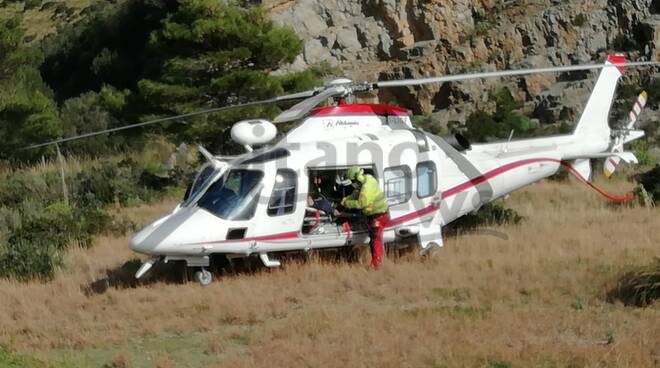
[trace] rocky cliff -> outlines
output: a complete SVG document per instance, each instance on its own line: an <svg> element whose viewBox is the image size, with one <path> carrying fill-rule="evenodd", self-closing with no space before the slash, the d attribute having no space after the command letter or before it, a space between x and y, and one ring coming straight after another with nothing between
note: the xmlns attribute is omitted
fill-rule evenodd
<svg viewBox="0 0 660 368"><path fill-rule="evenodd" d="M324 62L341 68L346 75L356 80L392 79L511 68L601 62L611 51L624 51L631 60L658 59L660 47L660 0L507 0L482 0L263 0L262 5L276 22L293 27L305 42L304 51L289 68L296 69ZM583 106L596 73L585 72L566 75L540 75L513 79L480 81L378 91L381 100L400 103L417 113L441 115L444 120L463 121L466 114L477 108L488 108L488 91L503 84L509 87L518 99L525 102L525 109L543 122L574 119ZM649 78L649 70L632 73L640 82Z"/></svg>

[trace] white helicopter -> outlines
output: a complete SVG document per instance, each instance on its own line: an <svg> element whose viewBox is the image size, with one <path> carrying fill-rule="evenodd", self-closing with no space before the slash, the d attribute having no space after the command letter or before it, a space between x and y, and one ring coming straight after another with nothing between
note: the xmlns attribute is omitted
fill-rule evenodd
<svg viewBox="0 0 660 368"><path fill-rule="evenodd" d="M626 62L623 56L614 53L605 63L443 76L421 79L356 83L346 79L337 80L324 87L262 101L202 111L49 142L36 147L149 124L250 105L300 99L305 99L277 116L274 123L302 121L277 143L267 146L276 136L277 130L273 123L260 119L239 122L232 127L232 139L246 147L246 154L233 157L214 156L200 146L208 162L202 166L181 203L169 214L147 226L132 237L128 246L134 251L151 256L134 275L140 279L156 262L185 261L188 267L196 267L195 278L203 285L211 284L213 275L208 269L215 254L233 258L257 255L265 267L278 267L281 263L273 256L285 252L345 247L368 243L368 229L358 220L338 218L334 211L314 205L314 196L338 203L350 188L343 185L342 174L351 167L358 165L377 179L388 201L390 219L382 238L387 242L415 238L422 252L443 246L441 227L487 203L554 174L563 166L587 184L591 173L590 159L607 159L606 174L610 176L620 161L638 163L634 153L623 151L623 145L643 136L644 131L632 129L634 121L621 130L609 129L608 117L616 86L626 67L653 66L658 62ZM343 101L354 94L381 88L408 86L486 78L584 70L603 69L573 134L472 145L463 136L438 137L413 126L408 110L383 104L348 104ZM644 93L636 104L635 120L647 98ZM326 107L316 107L331 98L339 99L337 103Z"/></svg>

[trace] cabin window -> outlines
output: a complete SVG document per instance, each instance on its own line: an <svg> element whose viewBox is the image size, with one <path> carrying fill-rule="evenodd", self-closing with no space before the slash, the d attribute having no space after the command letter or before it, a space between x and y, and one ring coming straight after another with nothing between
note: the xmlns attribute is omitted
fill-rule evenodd
<svg viewBox="0 0 660 368"><path fill-rule="evenodd" d="M230 171L219 180L212 184L200 199L198 203L200 207L223 219L237 221L248 220L253 217L258 203L262 185L263 172L256 170L235 169Z"/></svg>
<svg viewBox="0 0 660 368"><path fill-rule="evenodd" d="M404 165L386 169L384 172L385 194L389 205L399 204L409 200L411 196L411 175L409 167Z"/></svg>
<svg viewBox="0 0 660 368"><path fill-rule="evenodd" d="M416 168L417 180L417 194L418 198L423 198L431 196L436 192L437 188L437 181L436 168L435 164L431 161L426 161L418 164Z"/></svg>
<svg viewBox="0 0 660 368"><path fill-rule="evenodd" d="M296 188L297 176L293 170L285 169L277 170L273 191L268 206L267 212L269 216L278 216L288 214L293 212L295 208Z"/></svg>

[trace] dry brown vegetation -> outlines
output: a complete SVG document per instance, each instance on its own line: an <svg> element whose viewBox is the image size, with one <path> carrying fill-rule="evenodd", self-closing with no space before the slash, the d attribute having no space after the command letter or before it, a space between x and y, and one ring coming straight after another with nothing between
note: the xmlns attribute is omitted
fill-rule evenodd
<svg viewBox="0 0 660 368"><path fill-rule="evenodd" d="M66 267L52 282L24 284L0 280L0 344L66 366L206 366L263 367L268 366L347 366L522 367L650 367L660 365L660 302L645 308L625 307L621 302L607 303L607 294L629 267L648 264L660 253L660 222L657 209L614 207L575 182L544 182L512 195L506 203L527 217L521 225L496 228L509 235L509 241L479 233L446 239L445 247L424 261L412 255L390 260L377 272L368 271L365 264L312 261L289 263L283 269L224 277L205 289L195 284L158 282L136 287L108 289L105 293L87 295L84 286L135 256L126 248L127 238L101 238L92 249L71 252ZM132 209L131 216L145 220L167 211L173 202L157 206ZM604 185L616 193L632 187L628 182L614 182Z"/></svg>

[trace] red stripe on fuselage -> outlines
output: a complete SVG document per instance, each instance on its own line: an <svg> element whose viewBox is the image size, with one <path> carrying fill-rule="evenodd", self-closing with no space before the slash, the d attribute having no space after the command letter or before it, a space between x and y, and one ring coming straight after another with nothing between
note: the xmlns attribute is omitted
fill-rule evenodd
<svg viewBox="0 0 660 368"><path fill-rule="evenodd" d="M570 163L555 159L549 158L539 158L516 161L492 170L451 188L442 193L442 200L450 197L509 171L529 164L541 162L549 162L558 163L564 166L575 176L590 186L609 199L614 200L629 200L632 196L620 197L615 197L609 195L593 185L575 171ZM295 239L300 237L299 232L284 233L260 236L242 239L213 241L196 243L184 244L187 245L219 244L233 242L264 241L269 241ZM435 203L422 209L390 220L387 224L387 229L401 224L428 215L440 209L439 204Z"/></svg>
<svg viewBox="0 0 660 368"><path fill-rule="evenodd" d="M433 204L420 210L391 220L387 223L387 227L391 227L396 226L405 222L410 221L428 214L434 212L440 208L437 204Z"/></svg>
<svg viewBox="0 0 660 368"><path fill-rule="evenodd" d="M506 172L525 165L540 162L552 162L557 163L561 162L560 160L545 158L538 159L533 159L523 160L511 163L495 169L488 172L447 190L442 193L442 198L445 199L479 184L502 174Z"/></svg>
<svg viewBox="0 0 660 368"><path fill-rule="evenodd" d="M541 162L548 162L561 163L560 160L548 158L539 158L537 159L530 159L514 162L492 170L449 189L442 193L442 199L445 199L476 186L481 183L498 176L509 171L520 167L529 164ZM284 240L298 238L300 234L297 232L286 233L248 238L243 239L214 241L186 244L187 245L219 244L231 242L264 241ZM392 219L388 222L386 227L390 228L401 224L424 216L439 210L439 205L434 203L420 210Z"/></svg>
<svg viewBox="0 0 660 368"><path fill-rule="evenodd" d="M202 242L183 244L186 245L197 245L212 244L233 243L255 241L272 241L281 240L294 239L299 237L299 232L290 232L288 233L284 233L267 235L247 238L240 239L222 240Z"/></svg>
<svg viewBox="0 0 660 368"><path fill-rule="evenodd" d="M525 165L540 162L546 162L561 163L560 160L548 158L541 158L537 159L530 159L514 162L492 170L486 173L469 180L442 192L442 198L443 200L476 186L481 183L498 176L509 171ZM423 209L391 220L389 221L388 227L396 226L402 223L416 219L440 209L437 204L433 204Z"/></svg>

